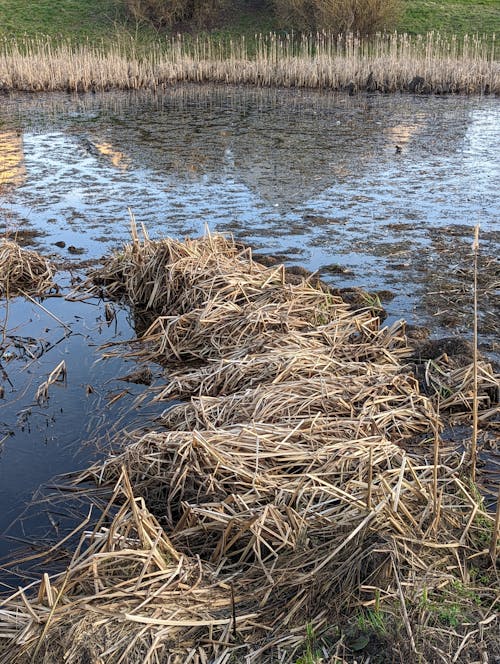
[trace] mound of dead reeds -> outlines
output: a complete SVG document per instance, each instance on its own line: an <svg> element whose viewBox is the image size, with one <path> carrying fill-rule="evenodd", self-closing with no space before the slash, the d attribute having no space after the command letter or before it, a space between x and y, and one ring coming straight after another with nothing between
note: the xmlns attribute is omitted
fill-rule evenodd
<svg viewBox="0 0 500 664"><path fill-rule="evenodd" d="M16 296L21 294L40 295L55 287L54 278L54 268L48 260L34 251L23 249L14 241L3 238L0 242L0 297Z"/></svg>
<svg viewBox="0 0 500 664"><path fill-rule="evenodd" d="M383 643L379 631L375 646L396 661L457 661L456 652L471 660L498 649L496 569L488 551L495 541L494 521L465 477L464 457L441 445L442 409L438 412L405 361L411 355L400 324L384 328L368 308L354 311L318 283L288 284L284 268L267 268L253 261L250 251L216 235L184 242L140 240L135 233L133 241L92 274L85 288L125 299L147 327L131 346L106 350L161 362L170 371L167 384L155 397L167 405L162 417L122 436L111 455L81 474L74 482L99 487L89 497L103 512L94 529L85 532L64 573L17 592L0 604L0 655L7 664L33 661L75 664L85 661L117 663L296 662L303 651L306 634L317 634L321 656L346 661L356 650L356 625L368 615L385 625ZM456 598L457 583L469 593L460 596L463 619L443 636L442 616ZM465 374L453 378L462 386L445 408L457 407L470 381ZM489 579L472 596L469 582L473 573ZM438 361L427 370L427 379L437 386ZM487 371L485 391L498 379Z"/></svg>

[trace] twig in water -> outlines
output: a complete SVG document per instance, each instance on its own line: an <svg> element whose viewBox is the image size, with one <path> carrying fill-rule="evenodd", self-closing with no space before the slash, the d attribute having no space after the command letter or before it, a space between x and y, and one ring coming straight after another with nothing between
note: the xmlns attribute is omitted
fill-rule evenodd
<svg viewBox="0 0 500 664"><path fill-rule="evenodd" d="M52 318L69 332L71 332L71 327L60 319L46 308L42 304L38 302L27 293L24 291L20 291L21 294L44 311L48 316Z"/></svg>

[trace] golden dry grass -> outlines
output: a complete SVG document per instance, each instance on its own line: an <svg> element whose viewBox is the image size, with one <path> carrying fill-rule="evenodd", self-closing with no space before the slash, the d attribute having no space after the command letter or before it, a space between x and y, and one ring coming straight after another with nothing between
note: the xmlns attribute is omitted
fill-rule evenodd
<svg viewBox="0 0 500 664"><path fill-rule="evenodd" d="M326 88L353 92L363 90L468 93L498 93L500 89L500 66L495 57L495 42L489 45L479 37L445 38L433 32L421 37L411 37L405 34L378 35L369 39L361 39L353 35L338 36L326 32L298 37L273 35L257 36L251 51L244 38L219 43L212 38L189 39L180 35L138 54L133 44L118 45L112 48L88 45L76 45L48 40L4 41L0 48L0 90L50 91L55 90L80 91L118 89L160 88L180 82L207 82L289 87Z"/></svg>
<svg viewBox="0 0 500 664"><path fill-rule="evenodd" d="M48 260L36 252L21 248L15 241L4 238L0 240L0 297L7 297L16 296L21 294L40 295L55 287L53 279L55 269Z"/></svg>
<svg viewBox="0 0 500 664"><path fill-rule="evenodd" d="M110 663L296 662L308 628L315 633L375 605L395 631L385 645L387 658L428 661L452 661L457 652L472 660L497 650L499 643L495 613L498 600L496 567L489 553L495 522L464 477L463 456L438 444L443 415L421 391L405 359L410 353L400 324L384 329L368 309L355 312L321 285L287 283L285 269L266 268L252 260L251 252L219 236L183 242L139 240L135 232L134 240L93 273L85 288L123 298L141 318L158 319L131 345L108 350L163 363L169 372L166 386L156 397L170 408L158 422L145 422L143 429L123 433L115 453L82 473L76 482L99 487L88 496L95 503L105 495L104 511L92 530L85 531L65 571L17 592L0 604L0 655L6 664L96 661ZM476 591L479 603L463 597L464 623L444 631L427 599L438 596L445 607L458 582L469 589L472 570L479 566L490 581ZM486 392L498 378L483 363L484 377L477 385ZM458 408L463 401L459 391L446 408ZM171 409L172 396L187 400ZM336 647L350 652L342 636Z"/></svg>

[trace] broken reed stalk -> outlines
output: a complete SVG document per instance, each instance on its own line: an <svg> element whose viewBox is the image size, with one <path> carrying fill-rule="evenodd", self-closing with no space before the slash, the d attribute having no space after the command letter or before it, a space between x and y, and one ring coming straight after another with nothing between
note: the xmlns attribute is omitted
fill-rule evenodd
<svg viewBox="0 0 500 664"><path fill-rule="evenodd" d="M19 292L21 295L25 297L38 307L47 315L55 321L64 328L67 332L71 332L71 327L65 323L58 317L52 312L47 309L44 305L37 301L26 292L20 289Z"/></svg>
<svg viewBox="0 0 500 664"><path fill-rule="evenodd" d="M499 481L497 499L495 520L492 535L489 551L492 561L493 565L496 565L497 551L498 540L500 537L500 483Z"/></svg>
<svg viewBox="0 0 500 664"><path fill-rule="evenodd" d="M369 451L368 469L367 486L367 499L366 497L367 509L370 511L372 508L372 493L373 471L373 448L374 447L370 446Z"/></svg>
<svg viewBox="0 0 500 664"><path fill-rule="evenodd" d="M473 257L473 416L470 457L471 469L471 479L474 483L476 479L477 451L478 427L478 301L477 284L479 241L479 234L480 226L476 224L474 234L474 240L472 245Z"/></svg>
<svg viewBox="0 0 500 664"><path fill-rule="evenodd" d="M35 400L39 405L46 403L49 398L49 387L58 382L66 383L67 373L65 361L63 359L50 373L46 381L40 384L35 395Z"/></svg>
<svg viewBox="0 0 500 664"><path fill-rule="evenodd" d="M438 513L438 476L439 454L439 449L440 441L439 432L436 426L434 426L434 436L433 459L433 491L434 513L436 520ZM439 404L437 411L439 415ZM437 529L437 522L436 527Z"/></svg>

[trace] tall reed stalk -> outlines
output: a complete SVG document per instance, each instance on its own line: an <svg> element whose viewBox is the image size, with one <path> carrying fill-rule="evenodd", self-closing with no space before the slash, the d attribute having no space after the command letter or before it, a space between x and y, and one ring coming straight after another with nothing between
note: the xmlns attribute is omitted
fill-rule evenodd
<svg viewBox="0 0 500 664"><path fill-rule="evenodd" d="M472 245L473 257L473 418L470 455L471 459L471 478L474 483L476 476L477 454L478 422L478 307L477 284L478 263L479 241L479 234L480 226L476 225L474 233L474 240Z"/></svg>
<svg viewBox="0 0 500 664"><path fill-rule="evenodd" d="M497 500L495 521L491 540L489 552L492 559L493 564L496 565L496 558L497 546L498 540L500 536L500 483L499 481Z"/></svg>
<svg viewBox="0 0 500 664"><path fill-rule="evenodd" d="M120 41L111 46L104 43L75 44L70 40L55 40L43 37L36 38L4 39L0 44L0 90L47 91L57 90L80 91L118 89L160 88L179 82L207 82L288 87L297 87L379 91L387 92L398 91L449 93L500 93L500 64L496 58L496 41L473 36L445 38L437 32L415 37L404 34L378 34L371 38L362 38L353 34L337 35L326 31L312 34L258 35L250 42L243 37L227 38L176 36L145 46L131 39Z"/></svg>

